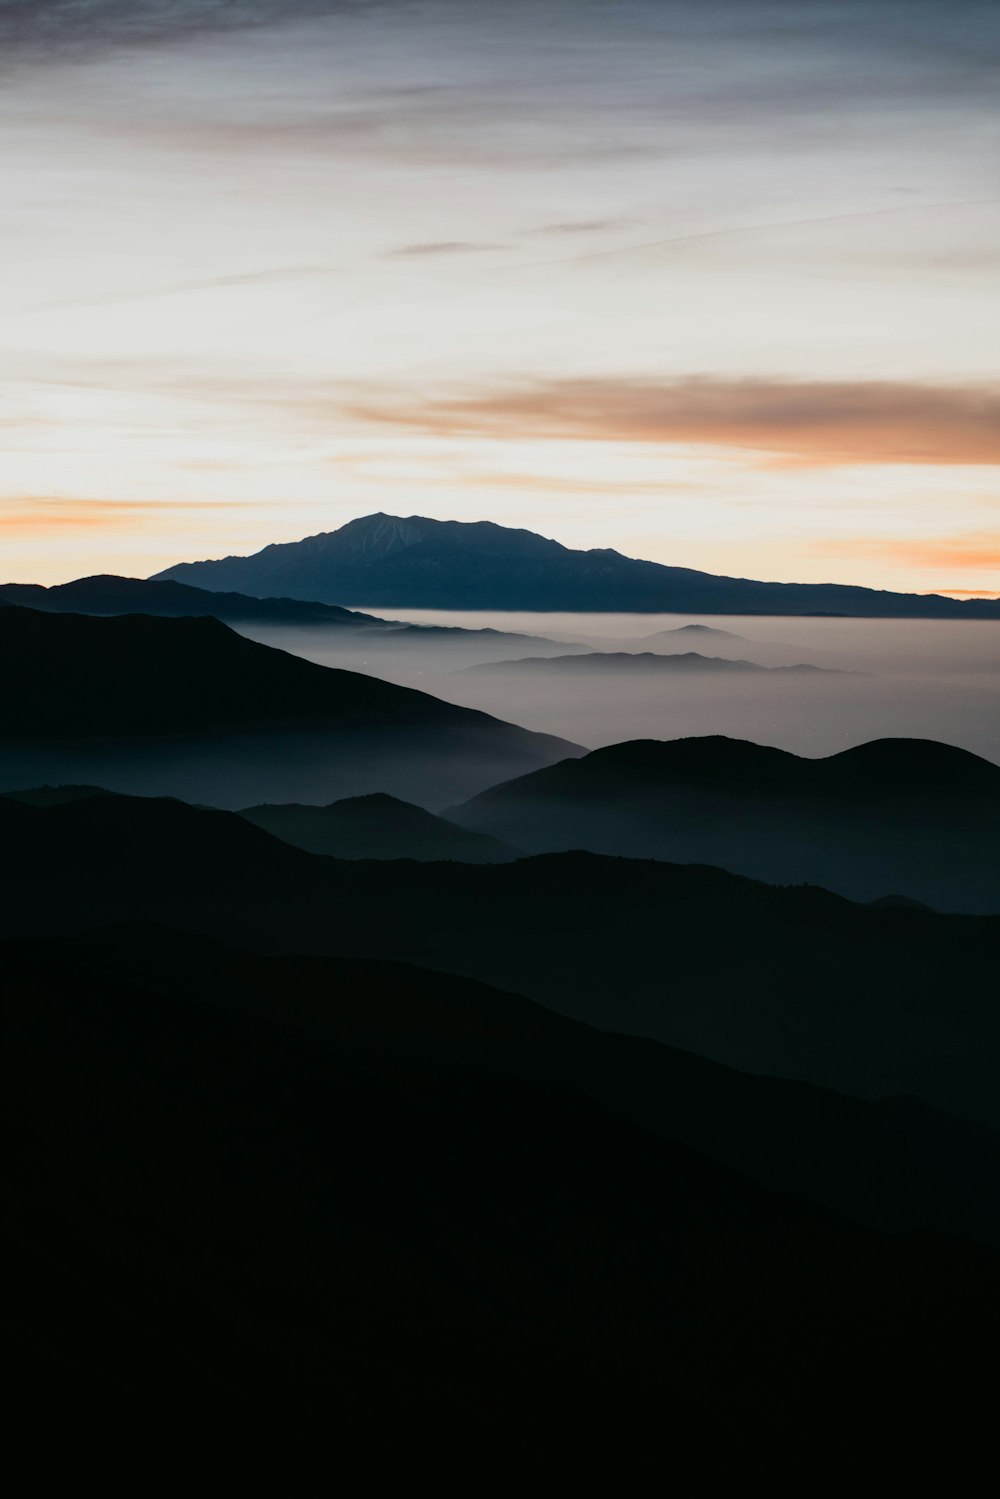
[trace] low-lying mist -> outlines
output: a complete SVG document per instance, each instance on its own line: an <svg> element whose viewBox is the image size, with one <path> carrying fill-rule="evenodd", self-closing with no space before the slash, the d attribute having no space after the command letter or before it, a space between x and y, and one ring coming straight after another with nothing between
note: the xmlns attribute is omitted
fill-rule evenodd
<svg viewBox="0 0 1000 1499"><path fill-rule="evenodd" d="M579 671L552 666L534 672L474 669L482 664L556 652L515 642L509 651L495 638L332 639L329 631L252 632L254 638L327 665L369 673L593 748L629 739L722 734L818 756L881 737L930 738L953 744L1000 763L1000 626L991 622L883 620L804 617L462 613L382 610L372 604L370 612L423 624L517 632L609 652L690 653L747 661L770 668L806 664L825 669L817 673L665 671L634 676L615 669Z"/></svg>

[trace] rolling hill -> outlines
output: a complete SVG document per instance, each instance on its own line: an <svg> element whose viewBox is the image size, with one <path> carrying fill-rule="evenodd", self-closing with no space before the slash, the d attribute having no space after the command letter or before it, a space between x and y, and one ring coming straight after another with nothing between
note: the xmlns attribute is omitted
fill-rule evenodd
<svg viewBox="0 0 1000 1499"><path fill-rule="evenodd" d="M153 799L99 797L42 809L0 797L6 880L0 911L0 935L50 935L118 921L156 921L262 951L391 958L472 977L526 996L601 1029L651 1037L750 1072L795 1078L874 1100L905 1094L993 1127L1000 1126L996 1081L1000 1058L1000 1008L996 1001L995 969L1000 917L946 916L898 905L869 909L813 888L780 889L712 869L571 853L495 865L341 861L309 854L276 839L237 815Z"/></svg>
<svg viewBox="0 0 1000 1499"><path fill-rule="evenodd" d="M231 807L270 801L324 802L381 789L412 800L441 803L454 785L474 790L574 751L575 746L368 676L327 668L243 638L216 619L65 615L0 607L0 663L6 690L0 704L0 785L83 782L121 791L177 795Z"/></svg>
<svg viewBox="0 0 1000 1499"><path fill-rule="evenodd" d="M450 860L471 863L505 862L518 857L518 851L488 835L475 833L421 808L382 793L347 798L324 807L291 804L263 805L241 810L240 816L286 842L309 851L344 859L412 859L421 861Z"/></svg>
<svg viewBox="0 0 1000 1499"><path fill-rule="evenodd" d="M320 1413L338 1444L425 1436L562 1442L591 1420L615 1440L669 1430L674 1447L697 1448L719 1427L769 1442L827 1431L831 1417L892 1446L916 1419L984 1421L989 1404L980 1369L1000 1331L995 1252L931 1232L889 1236L759 1182L675 1137L694 1134L745 1139L735 1149L821 1181L838 1156L859 1166L857 1205L881 1188L906 1212L948 1218L935 1175L953 1165L952 1210L960 1223L996 1147L948 1138L948 1121L921 1120L926 1144L905 1119L831 1095L745 1081L681 1055L594 1034L478 984L383 963L257 956L150 928L124 928L72 941L9 941L1 944L11 1135L3 1244L16 1295L4 1332L21 1388L44 1388L49 1402L71 1394L76 1412L179 1401L212 1417ZM792 1136L790 1167L769 1138L775 1125Z"/></svg>
<svg viewBox="0 0 1000 1499"><path fill-rule="evenodd" d="M570 644L550 642L543 637L495 630L421 624L389 620L332 605L290 598L259 598L235 592L220 592L167 580L145 580L112 575L95 575L59 585L0 584L0 606L23 606L44 612L112 616L138 614L173 618L212 617L250 635L294 640L307 631L309 637L349 650L375 652L385 648L396 652L411 645L487 655L518 646L565 651L576 648Z"/></svg>
<svg viewBox="0 0 1000 1499"><path fill-rule="evenodd" d="M716 864L740 874L780 883L814 883L861 901L892 894L907 896L943 910L1000 913L1000 767L958 748L921 740L878 740L818 760L746 742L717 737L661 741L634 741L610 747L490 790L447 813L462 825L515 843L531 853L584 848L598 853Z"/></svg>

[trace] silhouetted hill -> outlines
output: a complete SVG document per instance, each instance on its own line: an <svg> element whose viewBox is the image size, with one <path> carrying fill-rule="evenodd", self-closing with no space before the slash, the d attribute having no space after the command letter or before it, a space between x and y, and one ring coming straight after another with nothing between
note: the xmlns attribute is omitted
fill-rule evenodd
<svg viewBox="0 0 1000 1499"><path fill-rule="evenodd" d="M447 814L465 826L495 835L531 852L581 848L601 853L717 864L738 873L782 883L814 883L866 902L894 891L941 909L984 913L1000 911L1000 767L961 749L925 740L882 739L817 760L720 736L669 741L635 741L609 747L485 792Z"/></svg>
<svg viewBox="0 0 1000 1499"><path fill-rule="evenodd" d="M573 676L604 672L618 674L757 673L821 672L825 674L843 674L804 663L786 666L770 667L739 659L709 657L693 652L658 654L651 652L594 652L564 656L534 657L485 663L467 668L468 671L535 675L568 674Z"/></svg>
<svg viewBox="0 0 1000 1499"><path fill-rule="evenodd" d="M884 1237L761 1186L671 1136L704 1085L729 1128L746 1109L749 1133L763 1139L798 1113L811 1136L839 1135L871 1187L894 1156L921 1171L919 1147L899 1146L878 1111L804 1089L782 1120L791 1090L761 1083L756 1107L720 1069L556 1021L519 1000L463 981L384 964L253 957L135 929L69 942L5 942L2 949L12 1157L6 1180L8 1274L15 1287L5 1344L21 1378L43 1381L48 1402L71 1390L78 1410L96 1388L104 1410L185 1395L218 1414L229 1405L321 1416L337 1445L421 1430L560 1441L595 1421L611 1438L660 1442L668 1418L675 1451L720 1429L775 1441L851 1432L893 1448L919 1418L941 1424L986 1420L990 1397L981 1374L999 1332L996 1254L936 1237Z"/></svg>
<svg viewBox="0 0 1000 1499"><path fill-rule="evenodd" d="M322 803L337 796L384 789L419 800L442 801L456 781L472 791L496 781L504 766L517 773L573 751L566 743L365 675L327 668L247 640L215 619L57 615L8 606L0 609L0 665L6 690L0 703L0 784L82 782L142 793L174 794L227 806L288 799Z"/></svg>
<svg viewBox="0 0 1000 1499"><path fill-rule="evenodd" d="M327 604L284 598L257 598L235 593L220 593L167 580L145 580L112 575L96 575L49 587L27 584L0 584L0 605L18 605L46 612L102 615L146 614L159 617L214 617L228 623L269 626L322 627L368 629L390 625L372 616Z"/></svg>
<svg viewBox="0 0 1000 1499"><path fill-rule="evenodd" d="M871 1099L911 1094L958 1115L1000 1126L996 1079L1000 1058L1000 1010L994 996L1000 918L947 916L906 909L872 910L815 889L777 889L713 869L573 853L492 865L345 862L311 855L277 840L236 815L153 800L101 797L42 810L0 797L0 830L8 881L0 907L0 934L29 935L74 931L113 921L156 921L263 950L393 958L480 978L604 1029L649 1036L749 1071L808 1080Z"/></svg>
<svg viewBox="0 0 1000 1499"><path fill-rule="evenodd" d="M213 617L250 634L254 632L294 640L304 631L322 640L332 636L336 644L370 652L413 645L450 647L455 650L494 650L505 643L510 648L520 645L557 648L543 637L485 629L415 624L385 619L332 605L289 598L258 598L238 593L213 591L168 580L143 580L110 575L98 575L51 587L29 584L0 584L0 606L15 605L52 613L73 613L106 616L137 614L176 618ZM561 643L558 648L562 653L575 647Z"/></svg>
<svg viewBox="0 0 1000 1499"><path fill-rule="evenodd" d="M286 842L309 851L344 859L377 859L454 860L471 863L505 862L518 857L518 851L487 835L473 833L422 808L382 793L373 793L365 796L348 798L324 807L291 804L258 806L241 810L241 816Z"/></svg>
<svg viewBox="0 0 1000 1499"><path fill-rule="evenodd" d="M1000 619L1000 600L959 601L939 596L893 594L859 587L828 584L782 584L730 578L628 558L609 548L579 552L525 530L515 530L487 522L467 523L375 514L297 542L272 545L249 557L179 564L155 575L215 590L235 590L261 596L286 596L368 606L549 611L775 614L831 613L879 617Z"/></svg>
<svg viewBox="0 0 1000 1499"><path fill-rule="evenodd" d="M56 806L92 797L110 796L117 794L96 786L86 785L64 785L46 786L12 790L0 790L0 796L38 807Z"/></svg>
<svg viewBox="0 0 1000 1499"><path fill-rule="evenodd" d="M703 639L707 637L735 641L744 641L746 637L730 631L695 623L661 630L640 638L651 641L656 640L669 640L677 636L696 636Z"/></svg>

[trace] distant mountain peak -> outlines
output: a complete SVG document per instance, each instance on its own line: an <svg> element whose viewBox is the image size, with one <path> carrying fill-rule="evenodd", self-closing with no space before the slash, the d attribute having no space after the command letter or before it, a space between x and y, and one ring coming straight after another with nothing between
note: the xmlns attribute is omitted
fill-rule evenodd
<svg viewBox="0 0 1000 1499"><path fill-rule="evenodd" d="M398 517L379 512L294 542L273 544L252 555L177 565L155 575L209 589L364 607L514 610L564 612L611 612L895 617L1000 619L1000 600L958 601L940 596L895 594L854 586L765 582L727 577L629 557L612 548L574 549L528 530L506 527L490 521L463 522L418 516Z"/></svg>

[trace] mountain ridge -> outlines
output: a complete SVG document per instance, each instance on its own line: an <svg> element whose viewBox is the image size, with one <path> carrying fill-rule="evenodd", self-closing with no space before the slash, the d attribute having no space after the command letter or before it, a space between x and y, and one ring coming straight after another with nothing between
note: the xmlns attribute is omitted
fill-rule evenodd
<svg viewBox="0 0 1000 1499"><path fill-rule="evenodd" d="M575 746L370 675L315 664L288 652L249 640L214 617L98 616L52 613L0 606L0 664L7 689L0 701L0 784L87 783L118 790L185 796L189 800L237 806L267 801L325 802L362 791L389 790L409 800L443 802L451 781L493 784L504 760L543 762L574 752Z"/></svg>
<svg viewBox="0 0 1000 1499"><path fill-rule="evenodd" d="M96 574L56 585L0 584L0 606L19 606L50 613L74 613L113 617L137 613L169 618L213 617L233 626L273 632L283 638L284 631L318 630L353 639L366 650L398 642L476 647L501 642L556 646L543 637L488 628L471 628L412 623L402 620L388 620L333 604L282 597L257 597L236 592L213 591L170 579L137 579L114 574ZM573 649L569 643L560 644L560 650Z"/></svg>
<svg viewBox="0 0 1000 1499"><path fill-rule="evenodd" d="M646 1036L749 1072L800 1079L870 1099L908 1093L957 1115L1000 1127L995 1080L1000 1051L1000 1011L992 998L1000 918L869 908L813 887L780 888L714 868L578 853L550 854L495 864L342 861L303 852L233 814L154 798L100 797L42 809L0 797L0 826L6 875L0 936L52 935L120 921L153 921L263 952L392 959L481 980L608 1031Z"/></svg>
<svg viewBox="0 0 1000 1499"><path fill-rule="evenodd" d="M852 585L781 583L732 578L627 557L608 547L579 552L528 530L504 527L492 522L439 521L420 516L394 517L380 512L295 542L273 543L253 555L175 564L154 574L152 580L188 581L211 590L235 589L264 597L276 594L360 607L521 610L536 612L687 612L717 614L839 614L861 617L1000 619L1000 600L954 600L942 595L899 594Z"/></svg>
<svg viewBox="0 0 1000 1499"><path fill-rule="evenodd" d="M775 883L812 882L855 900L875 900L893 891L938 909L1000 912L1000 766L957 747L926 740L882 738L817 759L721 735L701 738L626 741L532 773L511 784L487 789L468 803L447 808L445 814L462 825L506 839L533 853L581 848L603 854L711 864Z"/></svg>
<svg viewBox="0 0 1000 1499"><path fill-rule="evenodd" d="M992 1178L996 1141L927 1110L881 1107L734 1077L691 1058L588 1033L494 988L390 963L231 952L163 930L128 927L76 938L2 943L11 1145L4 1243L16 1295L4 1331L19 1382L91 1419L183 1403L245 1436L248 1413L283 1432L313 1418L367 1463L378 1442L467 1439L505 1446L513 1431L563 1454L586 1420L618 1445L671 1423L671 1449L702 1454L719 1429L773 1446L792 1436L823 1442L832 1407L856 1436L869 1418L887 1443L923 1422L986 1408L980 1368L997 1336L995 1225L975 1207ZM845 1201L824 1205L845 1157L859 1167ZM865 1225L868 1199L884 1205L888 1232ZM781 1134L796 1137L784 1161Z"/></svg>
<svg viewBox="0 0 1000 1499"><path fill-rule="evenodd" d="M518 857L520 851L489 835L477 834L413 804L383 793L373 793L339 800L322 807L299 804L271 804L239 809L240 816L284 841L310 852L345 859L412 859L424 862L453 859L459 862L504 862Z"/></svg>
<svg viewBox="0 0 1000 1499"><path fill-rule="evenodd" d="M804 673L842 676L858 674L803 663L775 666L768 666L738 658L704 656L697 652L659 653L651 651L633 652L595 651L579 654L556 656L536 656L482 663L466 668L467 672L550 674L569 672L575 675L592 671L609 671L620 675L662 671L668 673L760 673L775 674Z"/></svg>

